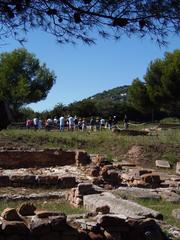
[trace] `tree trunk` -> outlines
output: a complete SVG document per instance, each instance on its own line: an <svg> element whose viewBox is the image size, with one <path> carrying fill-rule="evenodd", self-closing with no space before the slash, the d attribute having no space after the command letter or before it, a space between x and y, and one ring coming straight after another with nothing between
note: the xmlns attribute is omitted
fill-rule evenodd
<svg viewBox="0 0 180 240"><path fill-rule="evenodd" d="M7 127L13 119L13 117L11 111L7 102L1 101L0 104L0 130L7 128Z"/></svg>

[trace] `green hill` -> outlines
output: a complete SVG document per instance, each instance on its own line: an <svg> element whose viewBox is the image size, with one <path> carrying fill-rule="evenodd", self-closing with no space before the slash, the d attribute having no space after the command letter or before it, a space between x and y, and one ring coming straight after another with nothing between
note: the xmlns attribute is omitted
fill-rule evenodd
<svg viewBox="0 0 180 240"><path fill-rule="evenodd" d="M127 99L127 94L129 86L125 85L124 86L118 87L105 91L104 91L101 93L96 94L86 99L89 99L87 100L91 99L99 101L100 100L110 100L115 102L124 101Z"/></svg>

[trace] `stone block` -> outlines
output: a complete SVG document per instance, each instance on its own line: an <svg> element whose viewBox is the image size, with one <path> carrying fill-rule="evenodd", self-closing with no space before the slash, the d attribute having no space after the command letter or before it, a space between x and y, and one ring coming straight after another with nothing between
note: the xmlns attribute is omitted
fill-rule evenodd
<svg viewBox="0 0 180 240"><path fill-rule="evenodd" d="M176 174L179 174L180 176L180 162L177 162L176 165Z"/></svg>
<svg viewBox="0 0 180 240"><path fill-rule="evenodd" d="M101 233L97 233L90 231L88 234L88 235L91 240L104 240L104 235Z"/></svg>
<svg viewBox="0 0 180 240"><path fill-rule="evenodd" d="M22 219L18 213L17 212L15 208L6 208L6 210L5 208L1 214L1 217L6 220L9 221L22 221Z"/></svg>
<svg viewBox="0 0 180 240"><path fill-rule="evenodd" d="M65 177L60 177L58 180L58 186L63 189L68 188L72 188L76 186L76 178L72 176L63 176Z"/></svg>
<svg viewBox="0 0 180 240"><path fill-rule="evenodd" d="M48 186L52 185L56 186L58 183L58 176L48 176L50 175L46 176L40 175L38 176L37 176L36 180L39 185L44 185Z"/></svg>
<svg viewBox="0 0 180 240"><path fill-rule="evenodd" d="M54 231L59 231L57 232L61 231L59 232L66 230L68 226L66 221L66 217L64 216L58 216L51 218L51 224L50 222L51 226L51 229Z"/></svg>
<svg viewBox="0 0 180 240"><path fill-rule="evenodd" d="M45 234L49 234L51 230L51 229L50 225L49 220L48 218L44 219L41 219L36 216L35 216L33 217L32 218L30 224L29 223L31 233L34 235L39 236Z"/></svg>
<svg viewBox="0 0 180 240"><path fill-rule="evenodd" d="M17 234L17 233L21 235L25 235L29 233L29 229L28 228L25 224L24 222L10 221L3 221L2 228L3 234L8 235L10 235Z"/></svg>
<svg viewBox="0 0 180 240"><path fill-rule="evenodd" d="M161 191L160 194L161 198L166 201L169 202L176 203L180 203L180 195L172 191Z"/></svg>
<svg viewBox="0 0 180 240"><path fill-rule="evenodd" d="M35 177L34 175L14 175L10 176L10 181L13 186L14 184L19 186L34 185L36 184Z"/></svg>
<svg viewBox="0 0 180 240"><path fill-rule="evenodd" d="M64 213L53 211L36 211L36 217L40 219L43 219L51 217L53 218L54 217L60 217L64 219L66 219L66 215Z"/></svg>
<svg viewBox="0 0 180 240"><path fill-rule="evenodd" d="M93 188L91 183L79 183L77 187L77 188L79 195L84 195L91 194L93 192Z"/></svg>
<svg viewBox="0 0 180 240"><path fill-rule="evenodd" d="M91 158L92 163L96 165L97 164L101 162L102 161L103 161L107 159L107 156L106 155L96 154L97 155L93 155Z"/></svg>
<svg viewBox="0 0 180 240"><path fill-rule="evenodd" d="M75 160L76 158L76 164L79 165L85 165L90 164L91 160L89 154L87 152L83 151L76 151Z"/></svg>
<svg viewBox="0 0 180 240"><path fill-rule="evenodd" d="M168 161L164 160L156 160L155 163L156 167L163 168L171 168L170 163Z"/></svg>
<svg viewBox="0 0 180 240"><path fill-rule="evenodd" d="M152 171L147 169L131 169L129 175L130 173L131 177L132 177L135 179L141 178L139 177L142 176L142 175L152 173Z"/></svg>
<svg viewBox="0 0 180 240"><path fill-rule="evenodd" d="M83 204L86 209L91 211L95 211L96 208L99 207L106 205L110 206L110 212L118 215L119 218L125 218L123 219L130 218L136 218L138 219L144 217L151 216L158 219L162 219L162 215L158 212L140 205L136 203L131 201L118 198L111 193L109 192L104 192L100 194L85 195L83 198Z"/></svg>
<svg viewBox="0 0 180 240"><path fill-rule="evenodd" d="M7 186L9 186L10 182L9 180L9 176L1 175L0 176L0 187Z"/></svg>
<svg viewBox="0 0 180 240"><path fill-rule="evenodd" d="M172 216L176 219L180 219L180 208L178 209L173 209L172 214Z"/></svg>
<svg viewBox="0 0 180 240"><path fill-rule="evenodd" d="M22 204L21 205L18 209L19 214L23 216L30 216L35 215L36 206L35 208L34 204L30 203L24 203Z"/></svg>
<svg viewBox="0 0 180 240"><path fill-rule="evenodd" d="M121 182L121 178L119 173L121 172L114 170L108 170L107 173L107 175L104 175L104 180L112 185L119 185Z"/></svg>
<svg viewBox="0 0 180 240"><path fill-rule="evenodd" d="M100 169L97 165L96 167L94 167L90 169L90 174L89 172L90 176L97 177L98 177L100 173Z"/></svg>
<svg viewBox="0 0 180 240"><path fill-rule="evenodd" d="M129 230L129 226L127 222L126 223L125 219L121 218L116 215L104 215L98 219L98 222L106 231L111 232L120 232L127 231Z"/></svg>
<svg viewBox="0 0 180 240"><path fill-rule="evenodd" d="M149 173L151 174L147 174L141 175L141 180L148 184L152 187L159 187L161 182L160 177L158 174Z"/></svg>

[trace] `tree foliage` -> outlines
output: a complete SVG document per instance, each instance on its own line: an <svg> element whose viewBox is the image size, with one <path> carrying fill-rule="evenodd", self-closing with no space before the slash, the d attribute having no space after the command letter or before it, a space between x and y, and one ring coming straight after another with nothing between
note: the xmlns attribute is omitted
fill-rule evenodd
<svg viewBox="0 0 180 240"><path fill-rule="evenodd" d="M151 108L155 109L162 110L172 115L179 116L180 108L180 54L180 50L176 50L172 53L165 53L164 58L162 59L157 59L151 62L148 67L146 73L144 77L144 82L142 82L138 79L134 80L132 85L129 90L130 99L133 104L133 106L140 110L145 111Z"/></svg>
<svg viewBox="0 0 180 240"><path fill-rule="evenodd" d="M40 100L45 99L49 91L55 82L56 77L53 72L48 69L45 64L41 65L38 59L34 55L29 53L24 49L17 49L10 53L2 53L0 56L0 101L9 103L14 109L16 109L25 104L28 104L32 102L36 102Z"/></svg>
<svg viewBox="0 0 180 240"><path fill-rule="evenodd" d="M88 44L94 43L93 34L94 32L98 32L101 36L106 38L112 35L115 39L119 39L124 34L128 36L137 35L141 38L148 35L157 41L161 44L164 44L166 38L169 33L174 33L179 34L180 30L180 0L128 0L130 1L122 0L65 0L61 1L55 0L2 0L0 3L0 10L1 14L0 21L1 27L0 32L1 40L10 36L13 36L21 42L23 42L24 38L20 33L24 32L25 33L32 29L38 28L54 35L59 43L64 43L69 42L73 43L80 40Z"/></svg>
<svg viewBox="0 0 180 240"><path fill-rule="evenodd" d="M139 80L141 79L138 78L134 79L131 86L129 87L128 92L129 96L129 100L135 108L141 112L143 112L147 113L151 112L152 103L151 102L148 95L146 86L144 82L143 82Z"/></svg>
<svg viewBox="0 0 180 240"><path fill-rule="evenodd" d="M144 78L146 83L147 89L148 94L152 102L158 106L166 111L172 113L170 112L179 113L180 111L180 57L180 50L176 50L172 53L167 52L162 60L158 59L153 62L151 62L147 70L147 72Z"/></svg>

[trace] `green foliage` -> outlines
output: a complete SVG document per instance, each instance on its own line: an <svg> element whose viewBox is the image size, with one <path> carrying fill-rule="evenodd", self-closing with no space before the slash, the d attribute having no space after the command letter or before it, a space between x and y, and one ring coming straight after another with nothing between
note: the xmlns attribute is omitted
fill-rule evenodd
<svg viewBox="0 0 180 240"><path fill-rule="evenodd" d="M19 122L24 121L28 119L32 119L36 116L34 115L38 115L30 108L28 107L24 108L26 107L21 107L18 112L18 116L17 119Z"/></svg>
<svg viewBox="0 0 180 240"><path fill-rule="evenodd" d="M159 112L162 111L172 116L180 116L180 93L179 95L180 89L180 50L176 50L172 53L165 53L164 59L156 59L155 61L151 62L144 77L145 82L141 82L139 79L135 79L132 85L129 89L129 98L134 107L144 112L150 111L150 108Z"/></svg>
<svg viewBox="0 0 180 240"><path fill-rule="evenodd" d="M118 87L105 91L104 91L101 93L96 94L89 98L87 99L96 100L104 100L102 101L106 100L113 101L113 102L126 101L127 97L127 94L129 86L125 85L123 86Z"/></svg>
<svg viewBox="0 0 180 240"><path fill-rule="evenodd" d="M81 1L77 0L69 0L61 1L55 0L51 1L45 0L32 1L24 0L15 0L11 1L1 1L0 10L1 15L0 22L1 25L0 40L6 40L10 37L17 39L22 43L24 40L24 35L31 29L39 29L52 34L59 43L71 43L73 44L78 41L81 41L87 44L91 44L95 43L94 34L98 34L104 38L108 38L112 37L118 41L124 34L129 37L132 36L138 36L140 39L147 36L154 40L159 44L165 44L167 36L173 34L179 34L180 30L179 24L180 20L179 13L179 1L177 0L169 1L171 0L161 1L145 0L141 1L137 0L133 1L119 0L114 1L106 0L92 1L94 0L85 0Z"/></svg>
<svg viewBox="0 0 180 240"><path fill-rule="evenodd" d="M176 162L177 162L177 158L175 152L170 152L166 153L161 157L168 161L171 165L171 166L175 166Z"/></svg>
<svg viewBox="0 0 180 240"><path fill-rule="evenodd" d="M180 119L179 118L175 118L169 117L167 118L165 118L160 121L160 123L163 123L168 124L166 123L170 124L168 123L180 124Z"/></svg>
<svg viewBox="0 0 180 240"><path fill-rule="evenodd" d="M133 79L132 85L130 86L128 91L129 95L129 100L132 105L138 110L142 112L151 112L152 106L152 104L147 93L147 89L145 83L141 82L137 77L134 81Z"/></svg>
<svg viewBox="0 0 180 240"><path fill-rule="evenodd" d="M180 93L179 95L180 89L180 50L176 50L172 53L165 53L164 59L160 60L161 59L158 59L153 62L151 62L147 70L147 72L144 78L146 83L147 91L150 98L154 104L168 113L173 114L179 115L180 109Z"/></svg>
<svg viewBox="0 0 180 240"><path fill-rule="evenodd" d="M68 110L71 114L76 115L80 117L87 117L96 116L97 114L97 109L95 105L95 102L90 100L85 99L85 100L77 102L75 102L71 104L68 106Z"/></svg>
<svg viewBox="0 0 180 240"><path fill-rule="evenodd" d="M13 106L13 109L17 109L21 106L32 102L36 102L42 99L45 99L49 91L55 82L56 77L55 77L54 73L49 71L45 64L41 65L38 59L34 55L29 53L25 49L17 49L10 53L2 53L0 56L0 101L4 101Z"/></svg>

